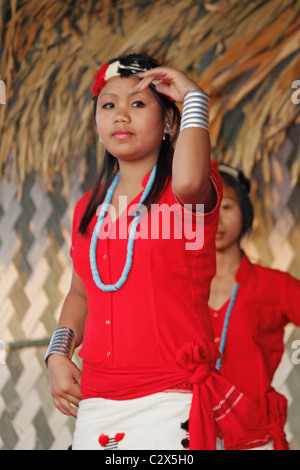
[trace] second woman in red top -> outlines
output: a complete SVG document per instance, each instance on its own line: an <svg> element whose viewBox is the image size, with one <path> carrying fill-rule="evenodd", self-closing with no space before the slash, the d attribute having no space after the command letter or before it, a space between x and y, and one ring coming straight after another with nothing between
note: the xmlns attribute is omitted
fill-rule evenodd
<svg viewBox="0 0 300 470"><path fill-rule="evenodd" d="M272 380L281 360L284 349L283 335L286 324L290 322L300 326L300 312L299 308L300 292L300 281L285 273L252 263L241 249L240 243L243 236L251 229L253 218L253 208L248 195L250 184L241 172L225 165L218 165L224 184L224 196L221 204L219 225L216 237L217 259L217 272L212 282L209 304L215 333L215 343L220 349L222 356L218 362L218 367L222 375L253 400L263 414L265 423L249 432L234 448L238 449L259 448L288 450L288 446L284 431L287 413L287 399L272 388Z"/></svg>

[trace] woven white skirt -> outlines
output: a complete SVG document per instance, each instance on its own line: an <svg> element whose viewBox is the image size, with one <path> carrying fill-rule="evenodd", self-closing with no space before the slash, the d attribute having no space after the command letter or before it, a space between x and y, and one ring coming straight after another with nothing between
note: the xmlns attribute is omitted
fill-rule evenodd
<svg viewBox="0 0 300 470"><path fill-rule="evenodd" d="M192 392L181 393L175 392L163 392L131 400L112 400L97 398L81 400L79 406L72 447L73 450L182 450L188 447L189 435L187 427L192 398Z"/></svg>

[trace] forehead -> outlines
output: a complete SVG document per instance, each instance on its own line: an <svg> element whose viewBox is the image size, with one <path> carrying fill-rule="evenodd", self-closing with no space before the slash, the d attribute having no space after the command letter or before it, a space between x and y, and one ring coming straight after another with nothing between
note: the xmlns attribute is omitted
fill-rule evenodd
<svg viewBox="0 0 300 470"><path fill-rule="evenodd" d="M234 188L230 186L224 182L223 185L223 199L227 199L233 200L237 202L238 202L238 197L237 193Z"/></svg>
<svg viewBox="0 0 300 470"><path fill-rule="evenodd" d="M114 77L108 80L103 88L100 92L100 96L104 96L108 94L112 94L117 96L121 95L142 94L146 96L153 96L153 94L149 88L141 92L138 92L135 87L139 83L140 79L134 75L129 77Z"/></svg>

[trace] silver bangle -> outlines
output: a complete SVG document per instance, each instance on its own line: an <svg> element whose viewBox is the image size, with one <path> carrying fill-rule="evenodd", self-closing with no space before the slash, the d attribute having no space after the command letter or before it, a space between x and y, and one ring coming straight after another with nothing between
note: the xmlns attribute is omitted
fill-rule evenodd
<svg viewBox="0 0 300 470"><path fill-rule="evenodd" d="M192 90L186 94L184 98L182 112L181 121L180 132L186 128L191 127L198 127L203 128L209 131L209 98L207 94L201 90Z"/></svg>
<svg viewBox="0 0 300 470"><path fill-rule="evenodd" d="M75 347L75 335L72 329L66 327L62 327L54 331L49 344L44 360L47 366L47 361L49 356L54 353L66 356L70 359L72 358Z"/></svg>

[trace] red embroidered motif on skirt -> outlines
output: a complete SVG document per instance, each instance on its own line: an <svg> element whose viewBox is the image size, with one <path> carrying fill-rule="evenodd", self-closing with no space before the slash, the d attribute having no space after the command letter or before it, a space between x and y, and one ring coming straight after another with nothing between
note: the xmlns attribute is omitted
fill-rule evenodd
<svg viewBox="0 0 300 470"><path fill-rule="evenodd" d="M118 442L119 442L124 438L125 434L126 433L118 433L114 436L116 437L111 438L107 435L105 435L102 433L99 437L98 441L101 446L109 450L118 449Z"/></svg>

